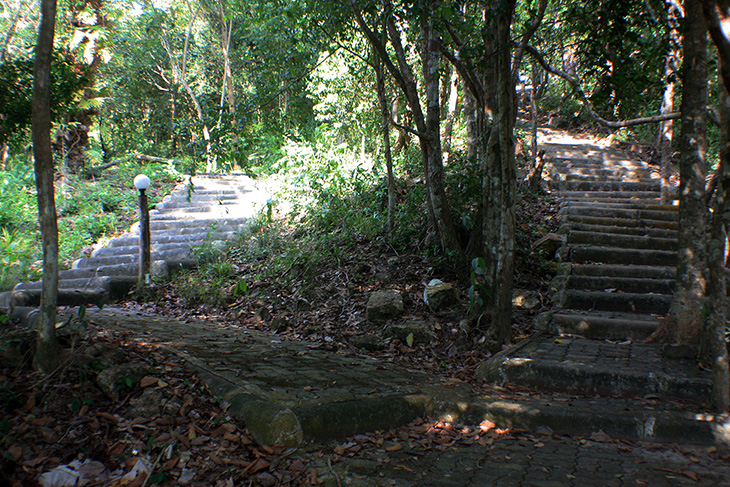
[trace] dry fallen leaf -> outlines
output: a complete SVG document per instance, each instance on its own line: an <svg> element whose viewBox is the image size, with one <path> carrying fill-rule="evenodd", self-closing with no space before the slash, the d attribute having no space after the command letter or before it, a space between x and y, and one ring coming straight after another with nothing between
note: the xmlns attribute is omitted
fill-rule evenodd
<svg viewBox="0 0 730 487"><path fill-rule="evenodd" d="M392 452L394 452L399 451L403 449L403 447L401 444L397 443L396 443L391 446L385 448L385 451Z"/></svg>
<svg viewBox="0 0 730 487"><path fill-rule="evenodd" d="M143 388L152 387L150 386L158 385L158 380L156 377L148 376L144 376L140 381L140 387Z"/></svg>

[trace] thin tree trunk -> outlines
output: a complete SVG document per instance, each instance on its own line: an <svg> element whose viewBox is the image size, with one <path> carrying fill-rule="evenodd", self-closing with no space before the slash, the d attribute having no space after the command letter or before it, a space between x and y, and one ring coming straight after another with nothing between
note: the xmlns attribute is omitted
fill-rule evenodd
<svg viewBox="0 0 730 487"><path fill-rule="evenodd" d="M427 166L427 185L442 247L446 251L461 254L461 247L455 227L452 221L444 187L440 124L440 93L439 89L440 79L439 69L441 65L440 36L433 21L433 16L428 16L423 22L422 29L423 44L421 51L423 62L423 76L426 95L426 114L424 136ZM429 8L435 9L437 2L432 1Z"/></svg>
<svg viewBox="0 0 730 487"><path fill-rule="evenodd" d="M679 18L682 14L682 8L677 0L670 0L667 15L667 21L669 28L669 39L670 43L665 63L665 87L660 114L667 115L674 111L675 78L681 58L681 34L679 30ZM661 201L665 204L669 202L671 186L670 182L672 155L673 120L669 119L662 122L659 127L657 144L660 154L661 180Z"/></svg>
<svg viewBox="0 0 730 487"><path fill-rule="evenodd" d="M193 11L192 6L189 5L191 15L191 19L187 29L183 50L182 58L179 63L176 58L169 43L164 35L161 38L161 42L170 60L174 81L180 82L185 90L194 106L197 117L201 124L203 135L206 145L206 171L210 172L216 170L215 162L212 159L212 148L208 126L205 121L202 108L195 94L186 79L187 71L187 52L189 45L189 41L193 26L197 17L198 10Z"/></svg>
<svg viewBox="0 0 730 487"><path fill-rule="evenodd" d="M383 138L384 152L386 162L387 176L387 186L388 202L387 206L388 212L387 222L388 234L392 237L394 226L395 200L395 185L390 137L390 116L388 103L385 91L385 82L382 63L375 55L375 64L377 91L381 112L381 125Z"/></svg>
<svg viewBox="0 0 730 487"><path fill-rule="evenodd" d="M385 20L388 36L396 58L397 66L392 62L387 47L365 22L356 0L350 0L355 19L375 51L405 95L411 109L419 139L423 164L429 222L437 231L443 250L447 253L460 254L461 250L457 232L452 220L443 184L443 165L440 142L440 116L438 70L441 57L439 38L435 28L433 16L424 16L421 24L422 40L421 51L427 112L424 116L417 85L402 42L400 33L391 12L390 0L383 0L383 8L387 14ZM436 8L437 1L431 1L428 8Z"/></svg>
<svg viewBox="0 0 730 487"><path fill-rule="evenodd" d="M448 163L451 154L453 129L454 122L458 117L458 111L460 107L458 103L459 95L459 81L458 72L455 68L451 70L450 79L448 85L449 86L447 108L442 139L442 151L444 164Z"/></svg>
<svg viewBox="0 0 730 487"><path fill-rule="evenodd" d="M727 237L725 216L730 212L730 95L721 76L720 81L721 86L718 94L720 117L720 166L718 170L717 186L712 199L712 210L709 239L709 275L707 290L709 314L704 327L700 352L701 361L711 364L713 375L712 405L717 413L730 413L730 372L728 360L728 350L725 336L727 325L727 309L728 303L726 286L725 257ZM718 60L721 65L723 60L720 56Z"/></svg>
<svg viewBox="0 0 730 487"><path fill-rule="evenodd" d="M531 154L533 167L537 167L538 161L538 109L537 105L538 89L539 76L537 63L533 61L531 64L531 89L530 98L531 120ZM536 177L541 178L542 170Z"/></svg>
<svg viewBox="0 0 730 487"><path fill-rule="evenodd" d="M55 333L58 281L58 235L54 191L54 168L50 134L51 125L50 100L50 78L56 10L56 0L41 0L41 18L35 54L33 98L32 135L37 194L43 253L43 270L41 304L41 317L39 325L37 347L33 364L44 373L51 373L58 364L58 344Z"/></svg>
<svg viewBox="0 0 730 487"><path fill-rule="evenodd" d="M681 111L682 123L680 141L680 178L679 237L676 287L669 313L649 340L687 344L699 344L704 322L702 311L706 301L708 256L707 239L709 214L705 199L706 108L708 92L707 87L707 36L701 6L698 0L685 0L683 90Z"/></svg>

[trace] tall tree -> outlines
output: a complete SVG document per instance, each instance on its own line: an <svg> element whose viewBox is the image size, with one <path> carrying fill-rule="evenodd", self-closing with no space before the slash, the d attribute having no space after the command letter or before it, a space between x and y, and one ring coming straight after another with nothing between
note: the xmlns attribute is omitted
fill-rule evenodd
<svg viewBox="0 0 730 487"><path fill-rule="evenodd" d="M444 20L450 35L452 49L444 50L444 54L459 72L474 106L475 127L473 152L481 167L482 191L478 221L473 230L469 253L481 258L484 265L479 271L485 278L485 288L475 312L476 327L488 338L488 347L495 351L511 340L511 298L514 268L515 212L516 204L516 172L513 133L515 119L513 62L511 44L511 28L516 1L495 0L484 4L469 17L467 13ZM474 18L482 19L482 24L474 30Z"/></svg>
<svg viewBox="0 0 730 487"><path fill-rule="evenodd" d="M35 366L44 373L51 373L58 364L58 344L55 333L58 280L58 233L54 192L54 167L50 136L51 124L50 93L50 79L56 12L56 0L41 0L41 18L35 52L33 101L32 135L38 206L43 250L43 272L41 302L41 317L37 332L38 336L36 353L34 359Z"/></svg>
<svg viewBox="0 0 730 487"><path fill-rule="evenodd" d="M430 225L435 230L444 251L456 254L461 254L461 247L446 196L443 178L443 164L440 135L440 108L439 71L441 59L441 41L437 26L434 20L439 1L427 0L419 4L420 15L415 19L419 29L421 43L418 47L422 66L424 93L419 93L417 80L408 58L394 14L394 6L390 0L383 0L382 9L379 15L383 17L388 40L396 61L391 59L389 46L385 44L375 30L368 25L356 0L350 0L353 12L360 28L388 71L404 94L412 113L420 146L425 182ZM422 94L426 104L425 114L421 100ZM404 10L399 12L404 19L408 11Z"/></svg>
<svg viewBox="0 0 730 487"><path fill-rule="evenodd" d="M682 87L680 150L680 178L679 237L676 287L672 303L668 314L650 340L686 344L699 344L704 322L703 313L706 297L708 277L707 267L708 261L707 233L709 212L706 204L705 185L706 161L706 109L708 97L707 78L707 33L700 0L685 0L684 51Z"/></svg>
<svg viewBox="0 0 730 487"><path fill-rule="evenodd" d="M677 0L667 0L668 7L667 12L667 21L669 33L669 46L665 62L665 85L660 114L665 115L674 112L675 80L681 59L681 36L679 22L684 13L681 3ZM669 119L659 123L657 142L659 148L662 183L661 192L662 203L668 203L669 199L671 164L672 160L673 120Z"/></svg>
<svg viewBox="0 0 730 487"><path fill-rule="evenodd" d="M719 107L720 117L720 165L717 171L717 186L713 200L709 263L710 276L708 290L710 316L706 324L702 345L702 356L712 364L713 376L713 402L717 411L722 413L730 412L730 369L727 344L725 336L727 321L727 299L725 269L725 258L727 239L727 230L730 226L730 41L727 30L722 27L730 23L730 3L726 0L703 0L702 5L709 32L718 52L720 79Z"/></svg>

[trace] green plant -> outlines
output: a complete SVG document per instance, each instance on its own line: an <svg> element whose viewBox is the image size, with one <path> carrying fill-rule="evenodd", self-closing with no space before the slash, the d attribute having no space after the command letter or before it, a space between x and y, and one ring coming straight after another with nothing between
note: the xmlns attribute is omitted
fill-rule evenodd
<svg viewBox="0 0 730 487"><path fill-rule="evenodd" d="M472 269L470 273L470 286L468 290L469 302L469 313L482 309L484 305L484 299L490 296L489 290L484 283L484 278L486 271L486 263L485 259L481 257L472 259L471 264Z"/></svg>
<svg viewBox="0 0 730 487"><path fill-rule="evenodd" d="M90 398L84 398L74 397L69 405L72 411L76 412L80 410L84 405L94 405L94 400Z"/></svg>

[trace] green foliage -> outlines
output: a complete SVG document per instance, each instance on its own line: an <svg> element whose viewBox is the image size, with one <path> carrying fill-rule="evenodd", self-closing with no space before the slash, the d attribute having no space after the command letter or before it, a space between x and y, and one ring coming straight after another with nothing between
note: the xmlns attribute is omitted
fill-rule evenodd
<svg viewBox="0 0 730 487"><path fill-rule="evenodd" d="M31 57L20 57L0 62L0 144L6 143L13 137L23 133L30 127L32 110L33 66L34 62ZM52 120L57 121L76 108L81 91L88 85L89 79L83 66L78 65L69 57L62 54L57 51L54 55L52 61L51 83L50 90L51 114Z"/></svg>
<svg viewBox="0 0 730 487"><path fill-rule="evenodd" d="M91 181L72 175L66 175L58 186L56 196L59 236L59 260L62 268L70 265L82 249L127 228L137 217L137 195L130 183L135 175L143 172L150 176L156 188L169 188L181 177L174 166L155 164L141 166L133 161L104 172L102 178ZM0 175L0 290L8 290L19 282L39 279L41 275L41 250L34 176L29 164L13 159L8 169ZM154 204L165 195L152 190L149 203Z"/></svg>
<svg viewBox="0 0 730 487"><path fill-rule="evenodd" d="M485 259L482 257L478 257L471 260L470 286L468 290L469 304L469 312L470 314L481 310L485 304L484 300L490 296L490 291L484 283L484 278L487 268Z"/></svg>

